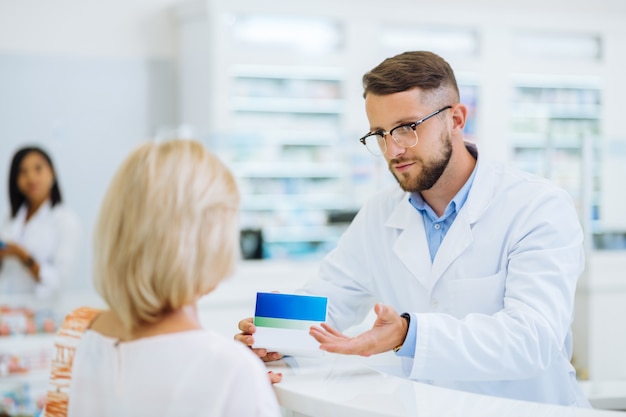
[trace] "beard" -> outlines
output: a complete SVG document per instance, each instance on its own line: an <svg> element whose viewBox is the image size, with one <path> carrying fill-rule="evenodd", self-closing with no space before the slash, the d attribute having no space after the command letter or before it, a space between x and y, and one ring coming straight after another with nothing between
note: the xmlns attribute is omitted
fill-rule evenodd
<svg viewBox="0 0 626 417"><path fill-rule="evenodd" d="M451 158L452 152L452 145L450 135L446 134L441 140L442 146L440 153L428 161L404 159L394 159L389 161L389 169L403 191L412 193L419 192L431 189L438 181L447 167ZM403 163L406 162L415 162L421 165L421 172L415 176L411 176L410 173L405 173L397 174L392 170L391 166L395 164Z"/></svg>

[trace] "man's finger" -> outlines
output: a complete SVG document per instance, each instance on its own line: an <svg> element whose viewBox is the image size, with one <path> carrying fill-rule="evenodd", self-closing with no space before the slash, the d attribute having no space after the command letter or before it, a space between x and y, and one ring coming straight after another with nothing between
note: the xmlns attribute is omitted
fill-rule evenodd
<svg viewBox="0 0 626 417"><path fill-rule="evenodd" d="M329 334L323 330L317 327L313 326L309 329L309 334L313 337L320 343L330 342L333 337Z"/></svg>
<svg viewBox="0 0 626 417"><path fill-rule="evenodd" d="M342 340L344 341L339 341L323 343L320 346L321 349L332 353L349 354L361 354L360 350L359 350L357 345L351 340Z"/></svg>
<svg viewBox="0 0 626 417"><path fill-rule="evenodd" d="M346 338L347 337L340 332L329 325L325 323L321 323L321 327L331 334L338 337L342 338Z"/></svg>

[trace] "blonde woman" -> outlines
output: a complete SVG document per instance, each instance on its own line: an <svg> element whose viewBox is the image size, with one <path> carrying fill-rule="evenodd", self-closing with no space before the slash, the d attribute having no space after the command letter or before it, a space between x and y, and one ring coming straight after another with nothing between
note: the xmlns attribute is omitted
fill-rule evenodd
<svg viewBox="0 0 626 417"><path fill-rule="evenodd" d="M195 141L177 140L158 144L149 142L135 150L123 163L114 177L104 198L95 230L94 261L94 285L111 310L99 314L79 342L74 358L69 396L69 416L279 416L280 412L262 361L244 346L201 327L195 303L232 273L238 256L238 214L239 196L233 175L216 157Z"/></svg>

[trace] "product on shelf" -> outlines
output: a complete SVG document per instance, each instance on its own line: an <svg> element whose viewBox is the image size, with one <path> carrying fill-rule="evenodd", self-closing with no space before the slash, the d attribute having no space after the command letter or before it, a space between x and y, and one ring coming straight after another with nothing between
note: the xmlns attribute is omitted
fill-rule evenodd
<svg viewBox="0 0 626 417"><path fill-rule="evenodd" d="M56 332L57 326L54 313L48 309L43 309L37 310L24 307L18 307L0 306L0 336L22 335L26 334L45 333L51 334Z"/></svg>
<svg viewBox="0 0 626 417"><path fill-rule="evenodd" d="M36 417L41 416L45 402L45 396L43 392L35 392L28 383L20 383L14 387L0 392L0 417L9 416L31 416Z"/></svg>

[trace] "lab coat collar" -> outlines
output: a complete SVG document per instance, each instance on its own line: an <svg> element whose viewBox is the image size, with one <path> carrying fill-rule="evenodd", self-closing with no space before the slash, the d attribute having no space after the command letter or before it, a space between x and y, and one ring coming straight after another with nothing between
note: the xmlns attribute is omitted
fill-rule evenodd
<svg viewBox="0 0 626 417"><path fill-rule="evenodd" d="M497 176L491 161L483 159L477 153L477 168L476 175L466 201L463 207L459 213L465 212L466 221L471 225L477 222L487 209L493 197L495 185L495 180ZM475 144L466 143L466 146L476 148Z"/></svg>
<svg viewBox="0 0 626 417"><path fill-rule="evenodd" d="M429 249L422 216L408 201L409 193L404 193L402 199L386 222L385 226L401 230L393 246L393 251L399 259L421 284L426 288L431 288L430 278L431 262Z"/></svg>
<svg viewBox="0 0 626 417"><path fill-rule="evenodd" d="M465 203L459 213L466 212L466 221L471 224L475 223L485 211L491 200L493 194L494 184L494 172L489 161L482 158L477 154L477 172ZM405 192L385 223L386 227L401 229L405 229L417 217L421 220L421 216L415 215L420 213L410 204L409 200L410 194ZM476 145L466 142L466 146L472 148L477 152Z"/></svg>
<svg viewBox="0 0 626 417"><path fill-rule="evenodd" d="M34 215L26 223L26 218L28 210L26 204L22 204L15 216L15 220L13 223L14 230L13 231L15 237L20 237L24 234L26 229L30 224L34 224L38 222L40 218L47 216L52 209L52 205L49 199L42 204Z"/></svg>
<svg viewBox="0 0 626 417"><path fill-rule="evenodd" d="M487 208L492 198L494 185L494 173L491 164L478 156L477 161L478 166L472 187L469 192L467 200L446 235L434 259L431 263L422 215L408 202L409 193L403 193L401 199L385 223L386 227L402 230L397 239L393 250L403 263L426 288L432 288L452 262L470 245L473 240L471 226L478 221ZM472 143L465 146L476 147Z"/></svg>

